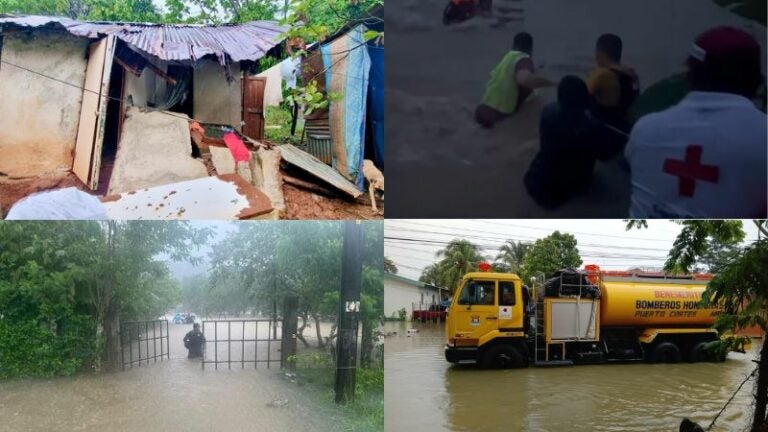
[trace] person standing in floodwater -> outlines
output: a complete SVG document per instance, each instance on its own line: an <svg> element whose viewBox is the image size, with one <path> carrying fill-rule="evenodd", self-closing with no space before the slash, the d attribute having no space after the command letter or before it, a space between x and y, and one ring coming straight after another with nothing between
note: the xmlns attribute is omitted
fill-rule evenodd
<svg viewBox="0 0 768 432"><path fill-rule="evenodd" d="M184 338L184 342L185 348L189 350L188 357L190 359L198 358L203 356L202 352L203 346L206 340L203 334L200 330L200 324L195 323L192 330L186 334Z"/></svg>

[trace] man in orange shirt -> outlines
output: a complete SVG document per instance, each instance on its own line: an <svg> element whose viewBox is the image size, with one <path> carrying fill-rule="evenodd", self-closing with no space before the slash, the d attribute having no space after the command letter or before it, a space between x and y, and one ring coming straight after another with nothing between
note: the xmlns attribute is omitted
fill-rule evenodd
<svg viewBox="0 0 768 432"><path fill-rule="evenodd" d="M591 98L590 111L594 117L611 127L619 130L628 135L632 126L628 116L628 110L639 94L639 78L632 68L621 63L623 44L619 36L612 34L603 34L597 39L595 59L598 66L587 76L587 84ZM616 132L615 137L618 153L626 142L626 136Z"/></svg>

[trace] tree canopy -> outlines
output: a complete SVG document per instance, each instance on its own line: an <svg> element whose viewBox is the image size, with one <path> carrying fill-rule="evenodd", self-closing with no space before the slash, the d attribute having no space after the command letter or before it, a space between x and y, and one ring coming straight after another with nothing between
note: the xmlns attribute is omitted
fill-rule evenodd
<svg viewBox="0 0 768 432"><path fill-rule="evenodd" d="M239 23L257 20L281 20L299 14L312 18L308 20L316 40L337 30L348 22L359 18L367 10L376 4L380 4L381 0L362 0L358 1L342 0L292 0L284 2L277 0L165 0L161 7L151 0L0 0L0 13L11 13L65 16L73 19L111 21L162 23L187 23L206 24Z"/></svg>
<svg viewBox="0 0 768 432"><path fill-rule="evenodd" d="M310 319L314 320L318 346L326 343L319 326L321 319L336 320L339 290L341 282L341 262L343 243L343 223L326 221L297 221L277 224L238 224L238 229L214 246L211 256L212 266L207 276L195 276L184 280L184 305L204 315L255 313L270 317L276 304L279 310L286 295L299 297L299 310L303 323L300 327L299 338L307 345L302 332ZM365 253L363 257L363 283L361 301L361 320L367 329L383 318L383 223L364 223L365 239Z"/></svg>
<svg viewBox="0 0 768 432"><path fill-rule="evenodd" d="M422 274L419 280L437 286L449 288L452 292L457 286L462 277L468 272L477 270L479 263L485 260L481 253L482 249L478 246L467 240L459 239L455 239L449 242L447 246L436 253L436 257L441 258L438 262L431 265L423 270Z"/></svg>
<svg viewBox="0 0 768 432"><path fill-rule="evenodd" d="M708 285L702 297L702 304L706 306L719 305L722 309L715 322L715 326L725 337L718 348L724 353L742 342L741 338L733 335L736 330L752 326L760 327L764 334L768 334L768 276L765 271L768 260L768 221L753 221L761 235L760 239L743 247L737 247L746 239L742 221L724 220L689 220L675 222L684 226L669 253L665 266L665 271L688 273L699 263L709 261L714 250L712 246L730 249L724 261L716 262L716 275ZM755 393L755 409L753 418L752 431L757 432L768 430L768 344L763 340L760 355ZM647 227L646 221L629 221L627 228Z"/></svg>
<svg viewBox="0 0 768 432"><path fill-rule="evenodd" d="M542 274L546 277L558 270L565 268L577 268L581 266L582 262L577 245L577 240L572 234L556 231L546 237L535 241L525 255L523 261L523 271L521 275L524 281L528 281L530 277Z"/></svg>
<svg viewBox="0 0 768 432"><path fill-rule="evenodd" d="M106 336L103 330L109 326L110 318L134 320L155 318L180 301L180 288L161 257L166 256L171 259L189 259L191 250L209 234L205 231L196 230L183 223L133 222L80 222L24 222L0 224L0 286L0 376L46 376L71 373L92 362L98 364L105 353Z"/></svg>
<svg viewBox="0 0 768 432"><path fill-rule="evenodd" d="M542 273L547 275L564 268L578 268L582 263L577 246L576 238L572 234L556 232L531 244L518 241L508 240L501 246L492 266L492 271L506 273L517 273L525 282L532 276L536 276ZM440 260L426 267L422 272L419 281L455 290L461 279L466 273L477 270L481 262L491 261L490 257L484 257L482 248L468 240L458 238L449 242L445 248L438 251L435 256Z"/></svg>
<svg viewBox="0 0 768 432"><path fill-rule="evenodd" d="M508 240L502 245L496 258L496 264L499 266L498 269L510 273L521 274L523 270L524 260L531 248L531 244L520 241Z"/></svg>

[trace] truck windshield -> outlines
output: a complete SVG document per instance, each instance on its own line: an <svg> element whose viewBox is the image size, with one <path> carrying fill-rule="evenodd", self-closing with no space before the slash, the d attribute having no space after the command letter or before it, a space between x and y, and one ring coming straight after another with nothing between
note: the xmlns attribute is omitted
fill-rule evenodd
<svg viewBox="0 0 768 432"><path fill-rule="evenodd" d="M458 302L459 305L495 305L495 281L467 281L462 289Z"/></svg>

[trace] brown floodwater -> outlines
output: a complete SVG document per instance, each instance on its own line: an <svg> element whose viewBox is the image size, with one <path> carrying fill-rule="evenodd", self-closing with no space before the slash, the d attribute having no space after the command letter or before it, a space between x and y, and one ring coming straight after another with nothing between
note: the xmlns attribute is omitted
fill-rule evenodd
<svg viewBox="0 0 768 432"><path fill-rule="evenodd" d="M232 370L220 365L218 371L208 366L202 371L200 360L188 360L182 341L184 335L193 326L170 324L170 360L153 362L121 372L105 374L82 374L74 377L45 380L20 380L0 381L0 431L242 431L246 430L307 432L337 430L347 430L345 419L328 407L319 405L313 398L317 393L303 388L280 370L278 363L267 369L265 363L253 370L253 364L241 370L240 363L232 364ZM233 359L241 360L242 349L232 347ZM226 350L219 346L219 356L227 356ZM272 356L278 354L273 343ZM239 337L233 326L233 337Z"/></svg>
<svg viewBox="0 0 768 432"><path fill-rule="evenodd" d="M708 363L664 365L638 364L616 364L507 370L481 370L471 367L450 365L443 357L444 333L442 325L433 324L387 323L384 332L398 332L385 338L385 431L543 431L607 431L618 432L677 431L681 418L688 417L707 427L739 385L752 371L760 340L755 341L748 354L730 353L725 363ZM749 427L753 379L741 390L718 420L712 431L744 431ZM418 333L407 334L409 328L419 329Z"/></svg>

